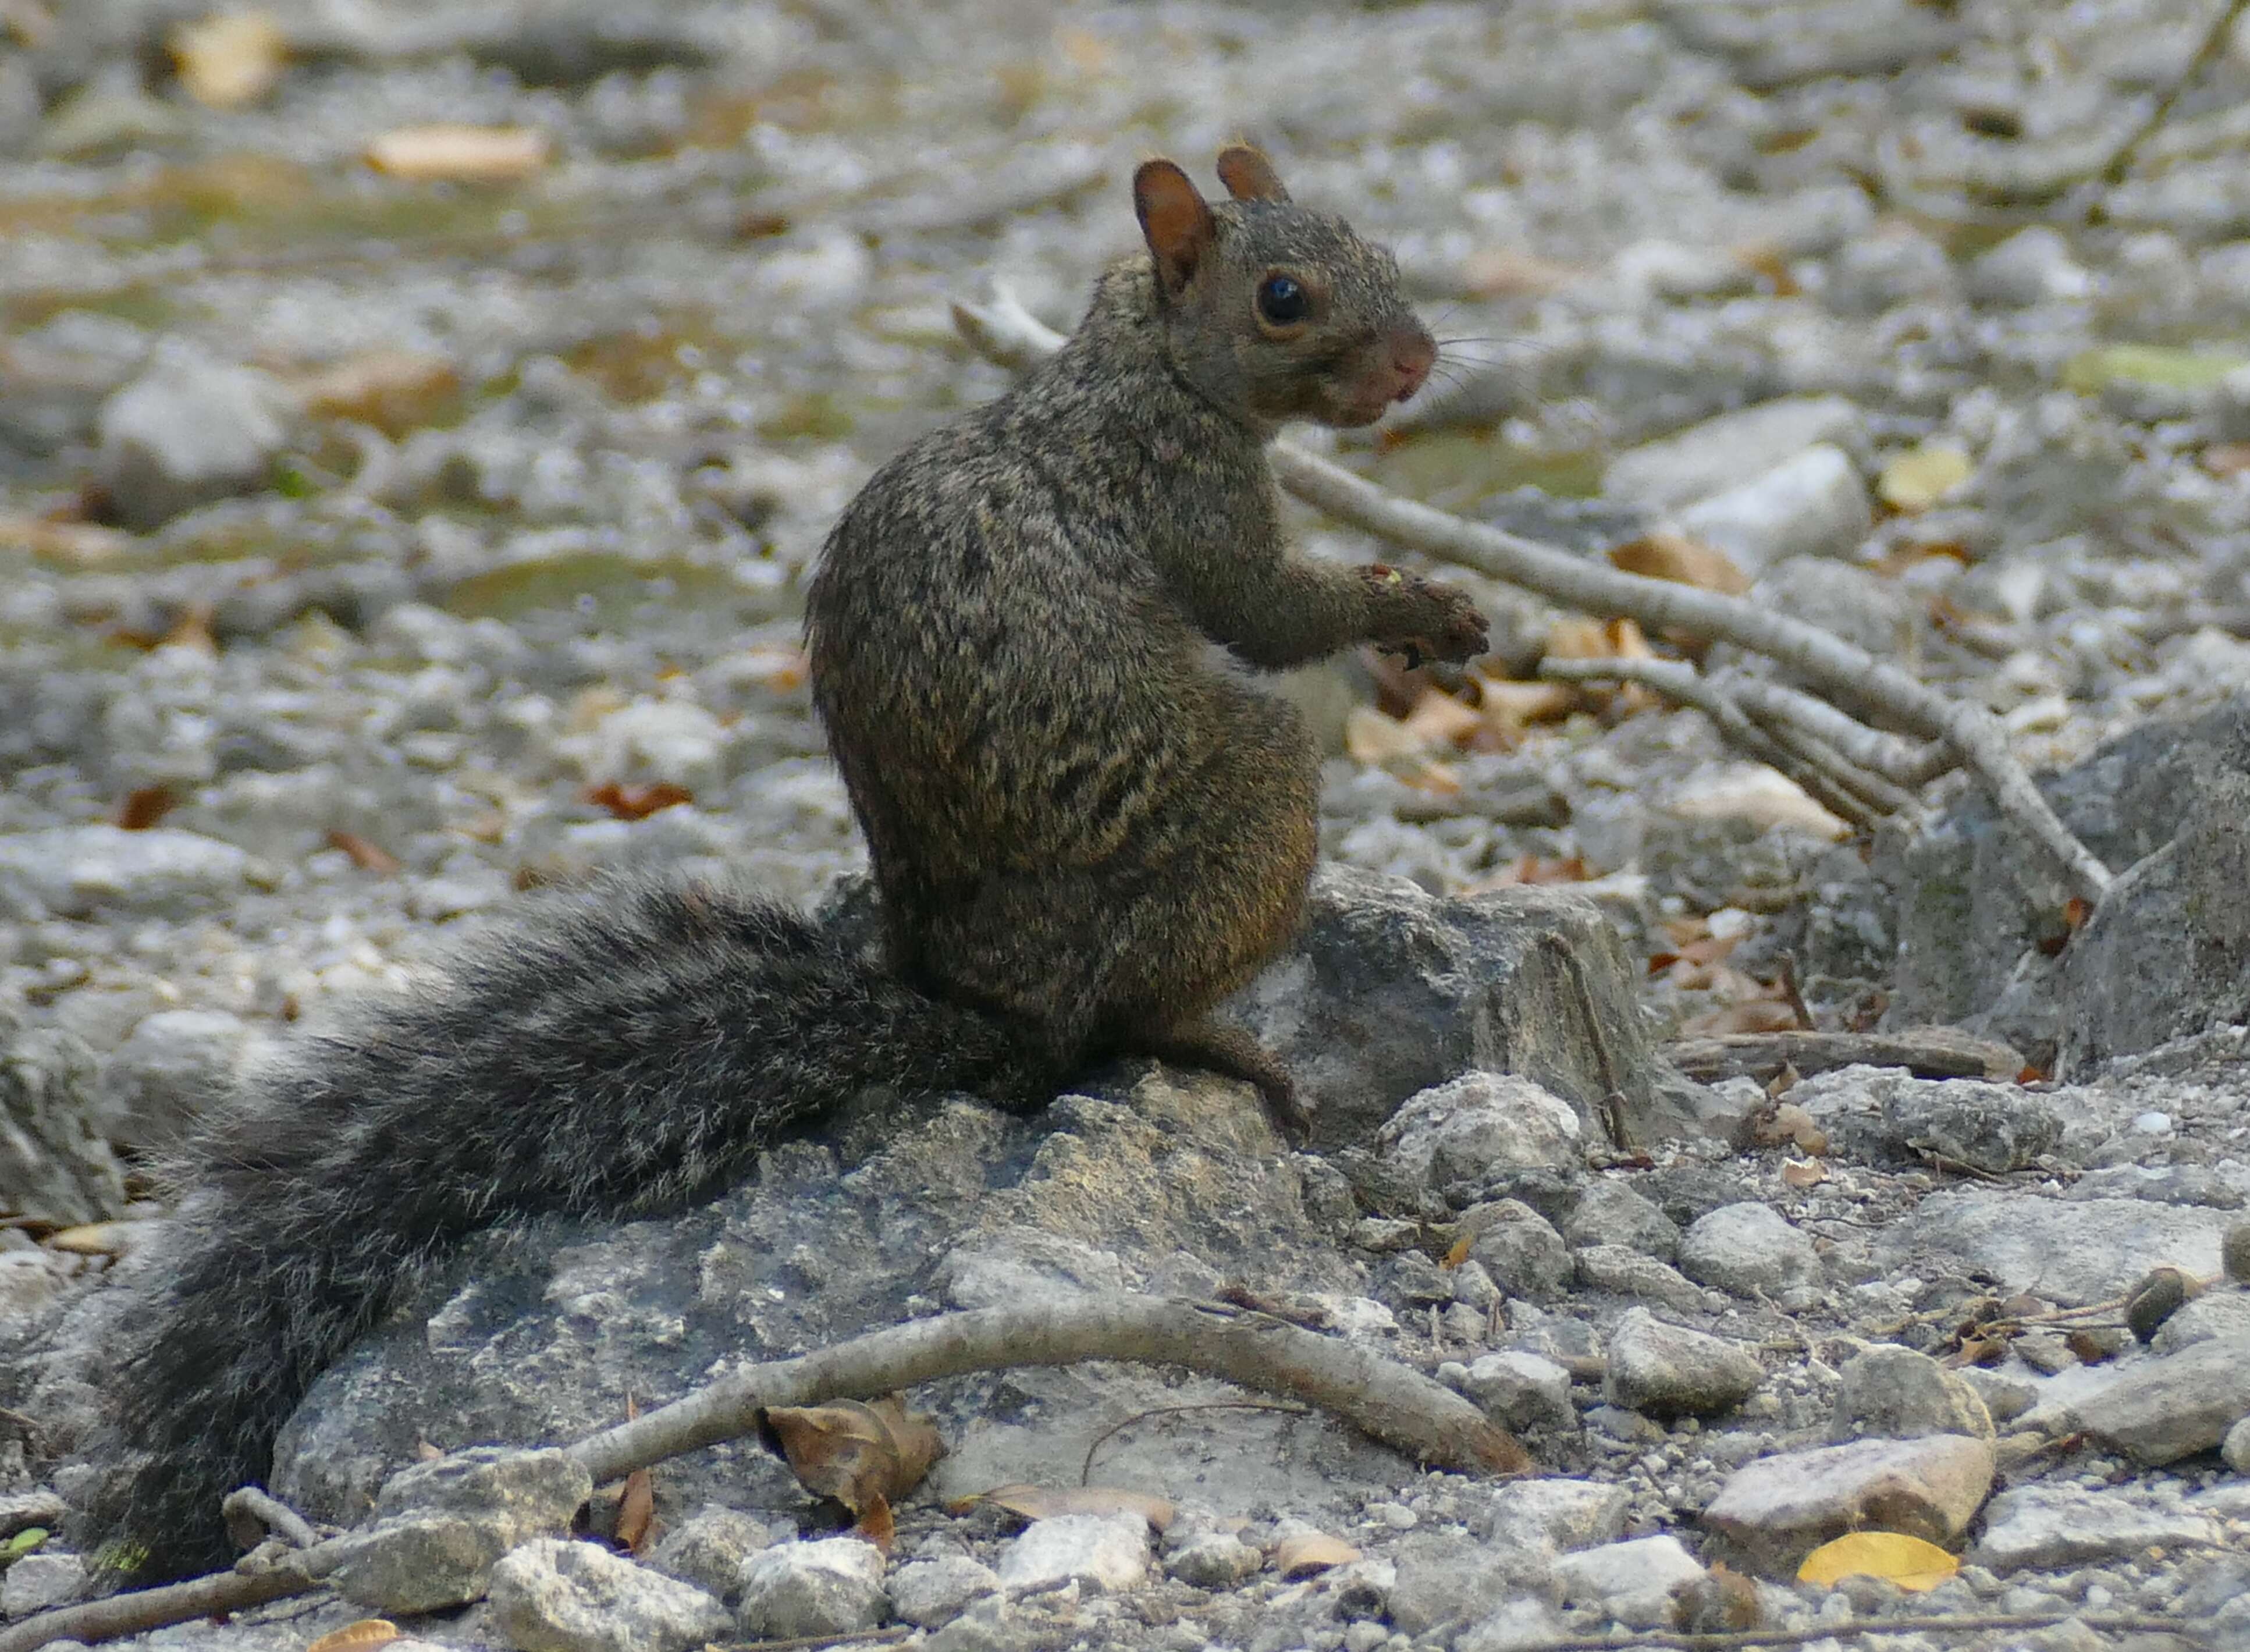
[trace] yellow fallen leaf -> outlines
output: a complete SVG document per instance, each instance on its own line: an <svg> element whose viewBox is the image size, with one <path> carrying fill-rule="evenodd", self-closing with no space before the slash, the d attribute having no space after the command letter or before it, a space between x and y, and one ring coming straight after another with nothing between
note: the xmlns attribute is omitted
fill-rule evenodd
<svg viewBox="0 0 2250 1652"><path fill-rule="evenodd" d="M286 65L287 44L274 19L259 10L217 13L176 27L169 45L183 86L198 101L211 108L231 110L253 104L273 88Z"/></svg>
<svg viewBox="0 0 2250 1652"><path fill-rule="evenodd" d="M1878 495L1895 510L1908 514L1921 512L1942 501L1968 480L1974 468L1968 454L1958 446L1943 443L1925 443L1897 457L1884 467L1876 485Z"/></svg>
<svg viewBox="0 0 2250 1652"><path fill-rule="evenodd" d="M126 1226L114 1220L66 1227L51 1234L45 1242L48 1248L79 1255L114 1256L122 1255L126 1248Z"/></svg>
<svg viewBox="0 0 2250 1652"><path fill-rule="evenodd" d="M364 1652L401 1638L401 1633L394 1622L381 1618L369 1618L357 1621L317 1638L307 1646L306 1652Z"/></svg>
<svg viewBox="0 0 2250 1652"><path fill-rule="evenodd" d="M543 132L523 127L484 127L455 123L438 123L396 129L378 136L367 146L364 158L377 170L408 180L493 183L517 180L539 169L549 159L549 143Z"/></svg>
<svg viewBox="0 0 2250 1652"><path fill-rule="evenodd" d="M1865 1531L1848 1534L1814 1549L1799 1566L1798 1580L1831 1586L1848 1576L1867 1576L1887 1580L1910 1593L1934 1589L1957 1573L1960 1561L1946 1551L1922 1539L1899 1532Z"/></svg>
<svg viewBox="0 0 2250 1652"><path fill-rule="evenodd" d="M1286 1538L1277 1545L1273 1556L1275 1569L1285 1579L1299 1578L1360 1559L1360 1551L1342 1540L1324 1533L1307 1533Z"/></svg>

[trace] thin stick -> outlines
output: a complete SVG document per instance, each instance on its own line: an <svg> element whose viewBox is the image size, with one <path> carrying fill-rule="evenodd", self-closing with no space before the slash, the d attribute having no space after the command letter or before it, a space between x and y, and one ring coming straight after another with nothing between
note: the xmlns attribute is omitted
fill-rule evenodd
<svg viewBox="0 0 2250 1652"><path fill-rule="evenodd" d="M1134 1413L1105 1429L1089 1443L1081 1462L1080 1486L1089 1485L1094 1460L1101 1446L1122 1431L1158 1416L1219 1409L1246 1409L1266 1411L1291 1416L1302 1416L1309 1414L1305 1407L1271 1400L1246 1400L1197 1402L1148 1408Z"/></svg>
<svg viewBox="0 0 2250 1652"><path fill-rule="evenodd" d="M2060 821L2011 751L1998 722L1980 707L1953 700L1832 633L1743 600L1682 584L1637 576L1393 494L1287 442L1274 442L1267 453L1280 486L1340 520L1431 556L1478 570L1584 612L1633 618L1647 628L1674 628L1737 643L1851 702L1881 710L1888 719L1920 736L1945 739L1982 784L1998 811L2046 853L2071 892L2095 903L2112 881L2110 873ZM1057 349L1061 338L1003 292L988 306L954 305L956 324L970 345L1005 365L1025 366Z"/></svg>
<svg viewBox="0 0 2250 1652"><path fill-rule="evenodd" d="M1528 1452L1470 1401L1402 1365L1348 1342L1220 1305L1105 1292L1065 1305L994 1308L949 1314L880 1330L816 1352L735 1372L687 1397L580 1441L569 1449L600 1484L669 1457L756 1431L756 1415L767 1407L810 1405L844 1397L869 1398L936 1379L978 1371L1113 1359L1177 1365L1324 1409L1420 1462L1463 1471L1515 1474L1533 1466Z"/></svg>
<svg viewBox="0 0 2250 1652"><path fill-rule="evenodd" d="M2159 99L2144 121L2119 146L2098 174L2102 185L2112 188L2122 182L2143 143L2165 123L2177 102L2210 68L2225 49L2233 26L2250 4L2250 0L2229 0L2178 78Z"/></svg>
<svg viewBox="0 0 2250 1652"><path fill-rule="evenodd" d="M1800 1628L1700 1633L1662 1631L1629 1636L1591 1636L1539 1642L1524 1648L1522 1652L1612 1652L1616 1649L1683 1648L1694 1649L1795 1645L1826 1639L1854 1635L1944 1632L1970 1633L2052 1628L2074 1621L2095 1630L2131 1633L2148 1631L2181 1633L2184 1627L2178 1619L2138 1614L2094 1615L2083 1614L2052 1613L1972 1616L1924 1615L1842 1623L1820 1623Z"/></svg>
<svg viewBox="0 0 2250 1652"><path fill-rule="evenodd" d="M914 1625L897 1625L889 1628L746 1642L712 1643L718 1652L817 1652L819 1649L839 1648L863 1645L887 1645L907 1639L920 1632Z"/></svg>
<svg viewBox="0 0 2250 1652"><path fill-rule="evenodd" d="M321 1588L323 1584L293 1569L279 1569L256 1573L219 1573L161 1587L119 1594L40 1613L0 1630L0 1652L32 1652L55 1640L72 1640L92 1643L200 1618L231 1613Z"/></svg>
<svg viewBox="0 0 2250 1652"><path fill-rule="evenodd" d="M229 1493L222 1502L222 1513L231 1524L238 1516L253 1519L268 1531L298 1549L308 1549L318 1544L318 1537L302 1516L259 1487L246 1485Z"/></svg>
<svg viewBox="0 0 2250 1652"><path fill-rule="evenodd" d="M1819 736L1859 768L1881 776L1911 791L1957 766L1958 757L1941 741L1913 748L1895 736L1871 729L1829 703L1789 686L1740 671L1712 673L1712 679L1759 722L1786 721Z"/></svg>
<svg viewBox="0 0 2250 1652"><path fill-rule="evenodd" d="M1683 660L1607 658L1596 660L1543 660L1539 667L1542 676L1565 681L1613 680L1642 685L1679 703L1701 710L1712 719L1727 743L1782 773L1832 813L1862 830L1870 830L1886 811L1870 806L1861 795L1754 724L1737 704Z"/></svg>

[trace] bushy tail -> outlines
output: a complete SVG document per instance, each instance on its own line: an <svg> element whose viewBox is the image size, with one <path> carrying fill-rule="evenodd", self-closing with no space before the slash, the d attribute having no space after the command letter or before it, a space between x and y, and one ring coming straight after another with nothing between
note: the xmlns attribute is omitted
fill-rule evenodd
<svg viewBox="0 0 2250 1652"><path fill-rule="evenodd" d="M538 917L484 939L456 959L445 984L369 1009L308 1037L192 1146L177 1248L117 1383L117 1414L130 1445L148 1456L93 1521L118 1566L146 1580L229 1561L219 1499L236 1484L266 1478L273 1438L319 1372L387 1312L404 1287L466 1235L513 1216L556 1212L623 1216L680 1205L736 1180L778 1132L880 1082L916 1091L962 1089L1025 1108L1046 1100L1055 1075L1026 1036L994 1018L935 1000L881 976L791 911L721 889L637 884L552 900Z"/></svg>

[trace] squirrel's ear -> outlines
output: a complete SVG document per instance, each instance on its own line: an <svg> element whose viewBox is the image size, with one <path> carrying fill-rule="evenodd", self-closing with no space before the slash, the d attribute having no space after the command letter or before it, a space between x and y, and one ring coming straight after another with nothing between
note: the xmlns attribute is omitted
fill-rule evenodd
<svg viewBox="0 0 2250 1652"><path fill-rule="evenodd" d="M1173 162L1160 159L1143 162L1135 173L1134 191L1136 212L1161 284L1167 294L1177 294L1191 279L1217 231L1211 211L1188 176Z"/></svg>
<svg viewBox="0 0 2250 1652"><path fill-rule="evenodd" d="M1221 151L1217 161L1218 175L1231 196L1237 202L1259 201L1285 204L1291 198L1267 157L1259 149L1248 144L1235 144Z"/></svg>

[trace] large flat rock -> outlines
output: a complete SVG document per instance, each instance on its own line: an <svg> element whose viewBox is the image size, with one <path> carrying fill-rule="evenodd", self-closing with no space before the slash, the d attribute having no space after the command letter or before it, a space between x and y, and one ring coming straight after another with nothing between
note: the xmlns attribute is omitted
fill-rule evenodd
<svg viewBox="0 0 2250 1652"><path fill-rule="evenodd" d="M1913 1214L1885 1233L1875 1244L1876 1265L1894 1274L1922 1267L1946 1273L1982 1269L2011 1290L2029 1291L2066 1305L2088 1304L2120 1295L2154 1266L2168 1262L2205 1277L2219 1271L2220 1239L2232 1213L2207 1207L2176 1206L2132 1199L2066 1201L2005 1190L1971 1188L1933 1193Z"/></svg>

